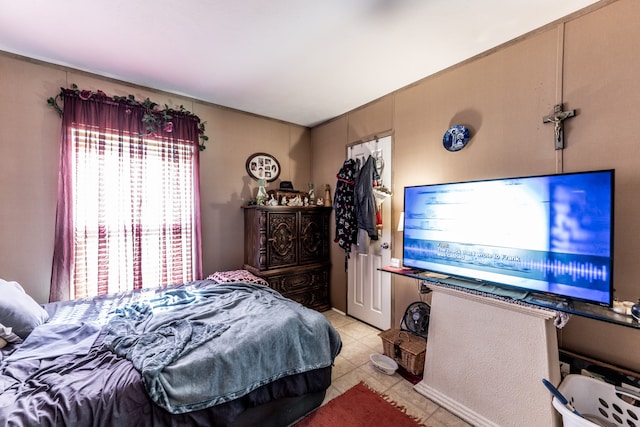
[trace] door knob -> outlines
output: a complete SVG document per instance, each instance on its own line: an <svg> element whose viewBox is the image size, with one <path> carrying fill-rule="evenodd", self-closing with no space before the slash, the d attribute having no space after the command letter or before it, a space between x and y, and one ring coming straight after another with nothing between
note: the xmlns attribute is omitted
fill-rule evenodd
<svg viewBox="0 0 640 427"><path fill-rule="evenodd" d="M384 242L381 244L381 248L384 249L389 249L390 245L386 242Z"/></svg>

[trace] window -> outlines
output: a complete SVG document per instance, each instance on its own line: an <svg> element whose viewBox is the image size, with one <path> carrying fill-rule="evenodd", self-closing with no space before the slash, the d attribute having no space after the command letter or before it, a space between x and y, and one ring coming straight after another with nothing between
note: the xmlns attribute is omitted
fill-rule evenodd
<svg viewBox="0 0 640 427"><path fill-rule="evenodd" d="M66 95L63 122L63 151L61 165L62 194L59 198L56 241L51 300L72 299L191 281L201 278L200 256L197 122L194 140L176 132L179 126L164 134L148 136L136 125L140 123L130 106L81 99ZM68 104L75 104L81 112L83 102L92 110L105 110L118 120L87 120L87 114L76 115L76 120L67 120ZM58 249L65 246L69 258L67 266ZM62 224L61 211L67 212L66 225Z"/></svg>

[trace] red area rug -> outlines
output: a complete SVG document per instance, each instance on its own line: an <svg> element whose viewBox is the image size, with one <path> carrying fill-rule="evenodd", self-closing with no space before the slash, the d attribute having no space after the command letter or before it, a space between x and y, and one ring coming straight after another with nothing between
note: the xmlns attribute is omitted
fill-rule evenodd
<svg viewBox="0 0 640 427"><path fill-rule="evenodd" d="M379 426L412 427L425 426L416 419L406 414L404 408L389 400L386 396L382 395L371 389L362 382L333 399L295 424L295 427L364 427Z"/></svg>

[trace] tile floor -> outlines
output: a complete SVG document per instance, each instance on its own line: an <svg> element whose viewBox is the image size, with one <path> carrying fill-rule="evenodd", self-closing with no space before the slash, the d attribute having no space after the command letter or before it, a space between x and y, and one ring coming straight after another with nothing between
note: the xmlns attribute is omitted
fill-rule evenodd
<svg viewBox="0 0 640 427"><path fill-rule="evenodd" d="M412 384L396 373L392 376L383 374L374 369L369 359L370 354L374 352L383 353L382 339L378 336L379 330L352 318L331 310L324 313L336 329L340 333L343 344L341 352L336 359L332 377L332 384L328 390L324 404L354 386L361 381L365 381L368 385L377 391L387 395L390 399L407 408L407 413L420 418L423 423L431 427L470 427L470 425L430 400L415 391Z"/></svg>

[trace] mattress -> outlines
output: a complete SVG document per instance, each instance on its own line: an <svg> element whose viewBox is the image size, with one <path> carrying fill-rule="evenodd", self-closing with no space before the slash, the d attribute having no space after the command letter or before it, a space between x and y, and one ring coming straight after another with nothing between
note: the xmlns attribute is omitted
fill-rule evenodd
<svg viewBox="0 0 640 427"><path fill-rule="evenodd" d="M310 334L321 338L320 347L330 353L330 363L318 363L316 359L308 367L282 368L281 372L264 374L265 380L250 379L234 393L188 396L190 400L184 405L162 405L152 398L144 369L137 369L131 359L117 354L105 344L114 336L114 318L126 308L139 307L149 302L163 301L169 291L188 291L190 295L205 295L209 298L217 298L223 284L209 279L175 286L44 305L50 319L45 325L38 326L22 344L8 346L2 350L2 361L0 365L0 424L20 426L28 425L47 426L79 425L112 426L206 425L213 426L248 425L287 425L321 403L325 392L331 382L331 365L341 346L339 336L332 327L323 324L323 315L284 298L267 287L254 283L237 282L232 284L233 292L252 296L246 300L264 300L270 311L279 314L266 322L276 325L288 310L293 310L296 318L315 319L321 326ZM200 370L210 362L211 369L191 380L200 382L196 390L213 385L235 367L219 363L218 346L223 353L244 354L260 348L266 359L274 357L271 349L275 340L288 340L284 348L294 347L301 337L281 338L282 333L276 332L277 339L266 332L267 326L247 331L248 325L253 325L254 305L248 305L237 321L220 321L234 316L232 309L222 310L213 318L216 325L225 323L229 325L219 340L212 338L199 351L206 351L207 356L199 356L196 363L184 362L187 371L197 364ZM188 375L180 374L172 364L161 381L172 399L174 390L181 390ZM175 311L185 318L185 309L177 305ZM238 348L228 344L237 336ZM189 358L176 359L178 365ZM295 330L290 324L282 329ZM258 308L254 316L263 316ZM217 310L221 304L215 299ZM197 351L186 354L193 356Z"/></svg>

